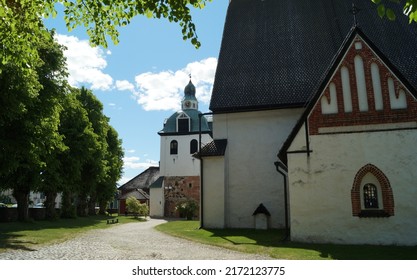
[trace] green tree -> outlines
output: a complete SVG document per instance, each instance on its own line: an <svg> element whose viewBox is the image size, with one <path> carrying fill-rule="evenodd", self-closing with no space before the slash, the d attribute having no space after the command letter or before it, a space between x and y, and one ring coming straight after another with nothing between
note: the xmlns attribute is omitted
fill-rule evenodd
<svg viewBox="0 0 417 280"><path fill-rule="evenodd" d="M61 210L61 217L68 218L76 216L75 202L82 186L82 171L85 165L93 155L93 151L98 147L96 137L91 123L89 119L87 111L77 97L81 90L73 88L70 93L66 95L63 101L63 110L60 117L60 123L59 132L64 138L64 144L69 148L60 153L56 159L61 163L59 164L62 184L57 191L62 191L63 195Z"/></svg>
<svg viewBox="0 0 417 280"><path fill-rule="evenodd" d="M118 137L117 131L113 127L109 126L106 139L107 143L107 151L105 156L107 167L106 165L106 170L105 179L98 183L97 194L97 200L99 204L100 208L99 213L104 214L106 210L107 206L110 201L114 199L117 189L116 185L118 180L121 178L123 167L123 157L124 155L122 147L122 141Z"/></svg>
<svg viewBox="0 0 417 280"><path fill-rule="evenodd" d="M81 170L81 176L80 189L78 193L77 215L84 216L88 214L93 215L95 214L95 208L97 201L97 190L99 187L99 183L105 181L107 162L106 160L107 144L106 138L109 127L108 123L109 119L103 114L103 105L92 92L83 87L76 96L86 111L94 133L94 146L89 147L89 152L85 154L85 161Z"/></svg>
<svg viewBox="0 0 417 280"><path fill-rule="evenodd" d="M188 198L182 201L177 204L176 209L179 213L180 217L186 217L187 219L188 220L192 220L198 208L199 207L197 202L194 199Z"/></svg>
<svg viewBox="0 0 417 280"><path fill-rule="evenodd" d="M59 116L61 110L60 101L62 94L60 90L65 80L65 70L63 66L64 60L61 47L57 44L49 33L49 37L43 37L36 46L40 60L33 72L36 77L38 86L34 91L28 85L21 75L21 67L13 63L9 63L0 74L1 94L0 98L2 110L0 132L0 153L2 160L0 164L0 187L13 190L13 195L18 203L19 220L26 220L28 216L28 197L31 190L35 190L41 185L43 173L51 156L58 150L64 149L61 136L58 132Z"/></svg>
<svg viewBox="0 0 417 280"><path fill-rule="evenodd" d="M126 200L126 205L127 209L129 212L134 214L136 218L139 216L147 216L149 212L149 210L148 206L144 203L142 203L133 196L129 196Z"/></svg>
<svg viewBox="0 0 417 280"><path fill-rule="evenodd" d="M55 210L56 209L55 200L62 184L62 165L66 163L59 162L59 155L68 148L64 143L64 136L59 131L60 121L60 117L63 107L62 103L69 88L67 81L66 62L63 53L63 47L54 41L50 42L43 52L42 58L45 63L37 72L39 77L39 81L42 86L40 93L41 101L37 106L41 107L54 108L55 110L50 112L50 117L45 120L47 123L53 121L52 131L56 136L55 149L49 149L45 146L41 157L45 164L41 172L41 181L39 186L34 190L42 192L47 196L44 204L46 208L46 216L50 219L57 217ZM41 98L45 96L47 98Z"/></svg>

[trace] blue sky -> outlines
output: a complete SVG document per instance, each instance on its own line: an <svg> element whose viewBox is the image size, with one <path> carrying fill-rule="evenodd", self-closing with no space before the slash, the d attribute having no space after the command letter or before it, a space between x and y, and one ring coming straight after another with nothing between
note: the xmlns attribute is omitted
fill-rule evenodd
<svg viewBox="0 0 417 280"><path fill-rule="evenodd" d="M188 82L190 73L196 88L196 94L199 101L200 111L207 113L222 35L228 0L214 0L201 10L193 10L193 20L197 28L197 34L202 45L197 51L189 41L183 41L180 26L163 19L150 19L139 17L132 21L130 25L120 29L120 44L114 45L110 42L107 49L91 47L88 43L88 36L83 28L78 28L68 33L63 20L63 13L59 11L57 18L45 20L47 28L55 28L57 32L57 41L69 48L64 54L67 58L70 85L79 87L84 86L92 90L104 105L104 114L110 118L110 123L118 131L125 153L123 178L118 183L122 184L137 175L150 166L157 166L160 155L160 138L157 132L162 129L164 120L179 108L184 88Z"/></svg>

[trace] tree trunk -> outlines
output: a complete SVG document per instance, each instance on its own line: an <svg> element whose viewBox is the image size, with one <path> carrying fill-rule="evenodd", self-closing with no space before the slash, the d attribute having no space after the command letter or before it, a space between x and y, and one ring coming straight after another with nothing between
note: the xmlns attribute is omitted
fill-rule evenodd
<svg viewBox="0 0 417 280"><path fill-rule="evenodd" d="M21 221L25 221L29 219L29 215L28 211L29 205L29 191L25 191L19 190L20 191L14 190L13 195L17 202L18 208L17 207L18 213L18 220Z"/></svg>
<svg viewBox="0 0 417 280"><path fill-rule="evenodd" d="M105 215L106 213L108 202L106 201L100 201L99 204L100 209L99 210L99 214L101 215Z"/></svg>
<svg viewBox="0 0 417 280"><path fill-rule="evenodd" d="M95 214L96 216L96 209L95 211L96 201L96 195L91 195L89 200L88 203L88 215L94 216Z"/></svg>
<svg viewBox="0 0 417 280"><path fill-rule="evenodd" d="M72 195L68 192L64 192L63 195L62 199L61 212L61 217L64 218L74 218L76 217L76 213L75 208L72 202Z"/></svg>
<svg viewBox="0 0 417 280"><path fill-rule="evenodd" d="M88 207L87 199L86 195L81 194L78 196L77 211L77 215L80 217L86 217L87 215L87 205Z"/></svg>
<svg viewBox="0 0 417 280"><path fill-rule="evenodd" d="M51 220L53 220L57 218L57 216L55 204L55 200L57 196L57 193L55 192L46 192L45 195L46 195L46 199L44 203L45 208L46 212L46 219Z"/></svg>

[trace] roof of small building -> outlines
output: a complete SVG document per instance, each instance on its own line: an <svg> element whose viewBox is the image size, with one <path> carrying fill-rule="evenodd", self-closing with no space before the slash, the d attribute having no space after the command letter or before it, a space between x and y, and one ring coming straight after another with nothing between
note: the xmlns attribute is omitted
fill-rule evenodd
<svg viewBox="0 0 417 280"><path fill-rule="evenodd" d="M326 70L342 44L353 24L354 18L350 11L352 7L352 0L296 0L241 0L230 2L227 14L212 94L210 108L214 113L298 107L305 106L321 82ZM358 25L369 38L413 86L417 89L417 57L414 52L417 42L417 24L409 24L407 16L402 16L401 5L386 3L399 14L394 22L379 18L375 4L370 1L360 1L360 11L356 16Z"/></svg>
<svg viewBox="0 0 417 280"><path fill-rule="evenodd" d="M261 203L255 210L253 214L252 215L254 216L259 214L263 214L267 216L271 216L270 212L269 212L265 206Z"/></svg>
<svg viewBox="0 0 417 280"><path fill-rule="evenodd" d="M213 156L224 156L226 150L227 144L227 139L216 139L202 147L200 152L196 153L195 156L197 158Z"/></svg>
<svg viewBox="0 0 417 280"><path fill-rule="evenodd" d="M121 200L127 199L128 197L132 196L139 200L149 200L150 197L149 196L146 192L141 189L134 189L120 196L118 199Z"/></svg>
<svg viewBox="0 0 417 280"><path fill-rule="evenodd" d="M149 188L151 189L156 188L161 188L163 186L164 176L160 176L162 177L159 177L156 181L151 184Z"/></svg>
<svg viewBox="0 0 417 280"><path fill-rule="evenodd" d="M159 167L150 167L144 171L121 186L119 187L119 191L120 190L124 193L128 192L130 190L149 188L152 183L159 178Z"/></svg>

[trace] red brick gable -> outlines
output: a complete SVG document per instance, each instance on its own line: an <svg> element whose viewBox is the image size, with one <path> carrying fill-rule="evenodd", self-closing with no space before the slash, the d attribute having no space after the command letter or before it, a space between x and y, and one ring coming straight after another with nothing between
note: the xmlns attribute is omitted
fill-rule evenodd
<svg viewBox="0 0 417 280"><path fill-rule="evenodd" d="M410 124L412 128L416 128L417 116L417 101L395 74L396 69L390 69L369 45L357 34L353 40L320 96L308 116L309 134L313 135L325 133L334 133L358 131L383 130L387 129L408 128L406 124ZM359 97L361 91L358 87L361 69L363 69L363 81L366 89L362 98ZM350 103L346 97L347 88L350 88ZM400 126L392 125L400 123L405 124ZM355 58L359 61L355 66ZM378 92L378 84L381 84ZM381 124L386 126L381 128ZM334 130L329 128L338 128Z"/></svg>

